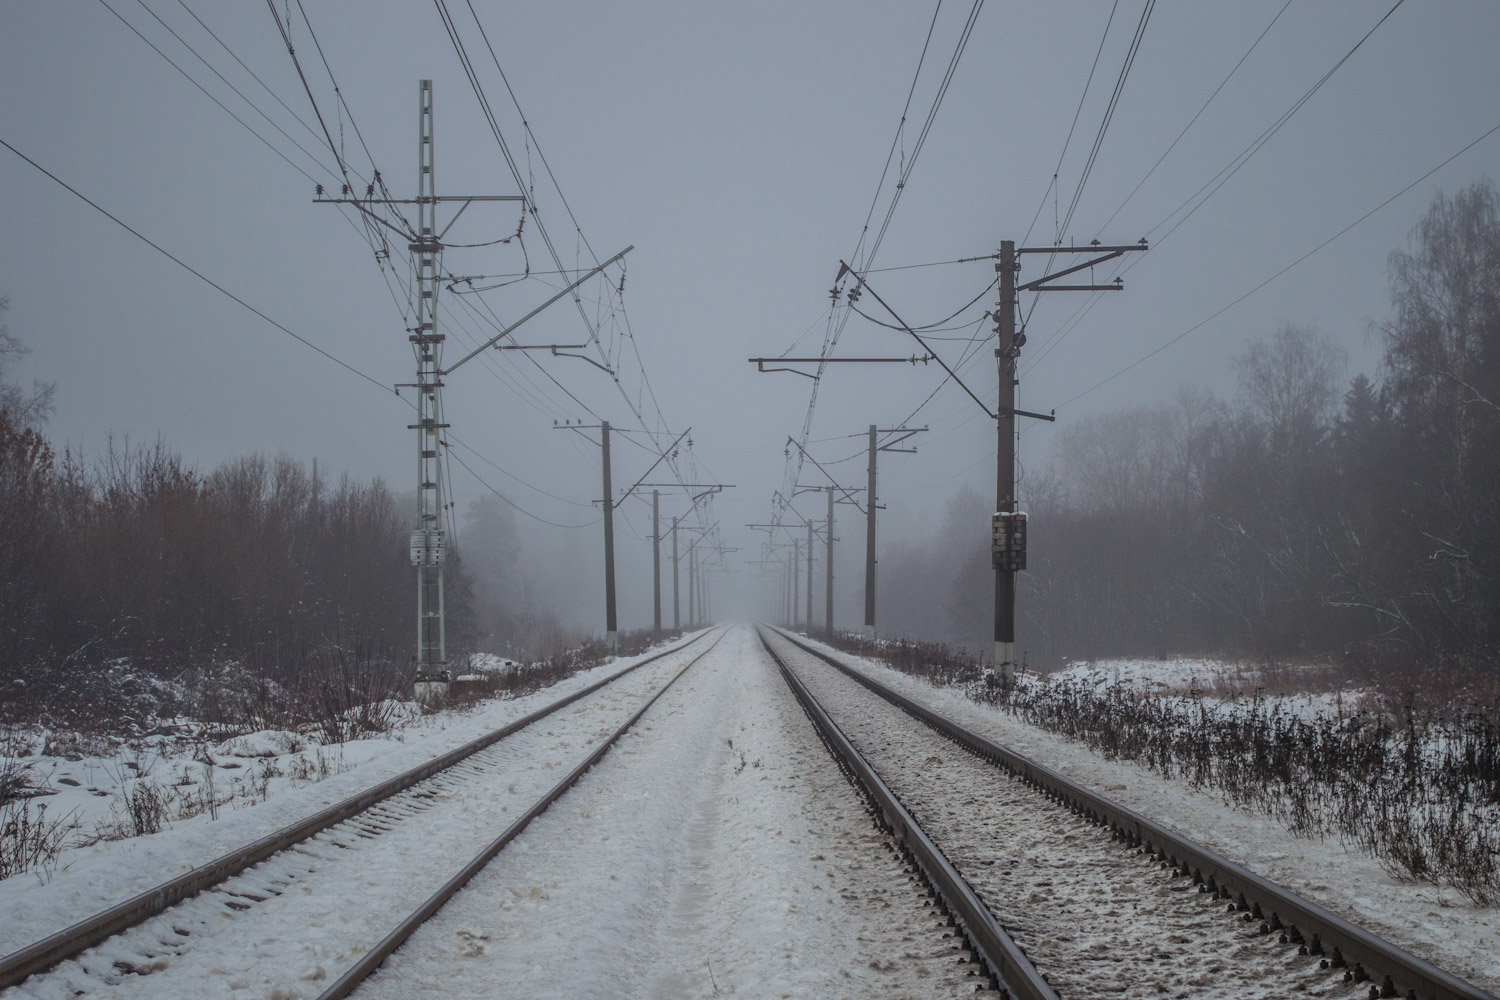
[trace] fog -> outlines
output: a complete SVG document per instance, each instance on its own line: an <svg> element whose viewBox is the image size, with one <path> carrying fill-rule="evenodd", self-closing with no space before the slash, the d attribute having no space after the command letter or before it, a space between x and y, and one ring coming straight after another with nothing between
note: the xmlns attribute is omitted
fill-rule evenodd
<svg viewBox="0 0 1500 1000"><path fill-rule="evenodd" d="M1460 2L1339 4L1160 4L1124 74L1142 3L983 4L950 77L971 8L904 4L488 4L448 9L538 217L509 202L475 204L445 237L444 274L500 276L439 293L449 363L551 297L564 284L534 222L539 216L565 269L586 268L632 245L626 260L524 325L514 340L529 345L597 343L578 357L490 352L444 378L444 419L451 424L453 509L463 550L466 510L484 495L503 494L518 545L504 600L527 588L567 626L597 633L605 628L599 431L557 429L558 422L611 423L615 496L637 481L727 485L690 509L702 486L662 488L661 514L712 534L712 612L718 617L775 615L781 578L752 523L804 524L775 506L774 492L828 483L810 462L795 471L796 440L846 488L866 483L865 428L922 427L912 453L879 454L881 568L899 574L901 551L934 547L953 498L976 490L980 533L995 492L995 425L938 364L829 364L821 379L757 371L748 357L817 356L837 327L836 357L908 357L925 351L908 335L829 306L843 259L869 282L857 307L879 320L933 326L931 346L991 408L998 389L988 311L998 245L1151 244L1078 278L1124 284L1121 292L1024 295L1018 407L1058 417L1020 423L1021 498L1070 460L1057 446L1068 428L1171 400L1185 383L1233 401L1243 380L1233 361L1289 324L1322 336L1338 356L1338 393L1355 374L1381 375L1380 325L1393 317L1389 264L1434 200L1500 174L1494 103L1500 6ZM276 454L410 494L417 486L410 407L389 388L413 380L405 240L391 238L391 268L382 268L353 209L314 203L314 183L339 184L313 105L354 173L379 172L395 199L417 194L418 80L433 79L438 194L520 194L438 13L428 5L320 0L281 6L312 100L266 7L139 1L11 3L0 40L0 139L242 301L239 305L116 224L10 150L0 150L4 203L0 282L9 332L31 349L13 375L57 383L47 434L56 449L95 458L115 442L162 442L205 472L247 453ZM652 623L650 488L622 501L615 519L620 627ZM843 626L863 619L864 522L854 506L837 508L835 618ZM936 611L892 616L906 632L970 641ZM823 519L825 494L797 496L802 517ZM822 620L822 545L818 546L814 617ZM685 432L674 458L646 476L660 452ZM486 46L486 37L525 116L524 126ZM1045 257L1027 257L1021 280L1040 278Z"/></svg>

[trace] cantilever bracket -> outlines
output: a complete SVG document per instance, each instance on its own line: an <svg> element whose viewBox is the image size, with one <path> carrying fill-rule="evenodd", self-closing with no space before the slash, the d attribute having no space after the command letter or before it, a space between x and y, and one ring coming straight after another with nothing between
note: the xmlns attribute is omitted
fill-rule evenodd
<svg viewBox="0 0 1500 1000"><path fill-rule="evenodd" d="M746 360L757 365L760 373L788 372L817 380L819 376L791 368L765 368L766 363L812 364L867 363L907 363L913 365L920 363L925 364L936 359L935 355L927 354L919 356L914 354L907 357L824 358L820 357L800 357L750 358Z"/></svg>
<svg viewBox="0 0 1500 1000"><path fill-rule="evenodd" d="M540 350L550 351L553 356L558 357L576 358L587 362L613 376L613 370L582 354L562 353L566 351L586 349L589 343L578 344L506 345L494 345L494 349L502 351L511 350L519 350L523 351Z"/></svg>
<svg viewBox="0 0 1500 1000"><path fill-rule="evenodd" d="M1017 409L1007 409L1001 408L1000 413L1001 418L1007 415L1020 416L1051 422L1056 422L1055 409L1048 414L1043 414Z"/></svg>

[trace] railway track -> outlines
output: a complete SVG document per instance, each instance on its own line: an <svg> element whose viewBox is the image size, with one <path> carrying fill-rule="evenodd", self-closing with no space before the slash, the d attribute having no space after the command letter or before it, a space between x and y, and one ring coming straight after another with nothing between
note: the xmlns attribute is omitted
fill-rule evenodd
<svg viewBox="0 0 1500 1000"><path fill-rule="evenodd" d="M986 982L894 838L871 819L868 803L821 742L752 630L737 626L710 657L658 702L626 740L399 949L353 996L378 1000L430 995L572 997L762 996L944 998L967 995Z"/></svg>
<svg viewBox="0 0 1500 1000"><path fill-rule="evenodd" d="M1494 1000L1488 994L1133 812L953 722L784 633L763 631L761 639L839 732L850 753L884 785L894 804L883 806L888 820L910 844L930 843L936 859L922 862L928 878L963 921L965 932L997 978L1017 997L1093 997L1151 992L1175 996L1253 996L1407 997L1422 1000ZM989 921L1007 936L997 939Z"/></svg>
<svg viewBox="0 0 1500 1000"><path fill-rule="evenodd" d="M233 986L237 976L223 968L254 934L273 929L272 941L294 928L311 937L328 936L334 951L368 934L379 914L355 911L345 923L319 906L317 886L371 884L370 898L409 898L452 874L454 852L466 851L474 826L491 829L521 806L520 827L566 788L551 779L579 757L572 738L543 724L554 718L587 727L593 749L574 770L581 774L645 709L641 706L624 726L611 730L618 718L645 700L647 705L723 637L724 632L679 670L677 665L709 632L658 653L467 744L0 959L0 987L6 996L73 996L105 985L118 996L138 987L145 996L169 989L167 971L209 954L217 962L212 974L227 976ZM299 978L315 984L327 978L338 956L320 953ZM224 916L237 917L239 926L225 930ZM456 811L465 815L464 821L441 820ZM543 801L523 809L549 786ZM276 952L262 939L259 953Z"/></svg>

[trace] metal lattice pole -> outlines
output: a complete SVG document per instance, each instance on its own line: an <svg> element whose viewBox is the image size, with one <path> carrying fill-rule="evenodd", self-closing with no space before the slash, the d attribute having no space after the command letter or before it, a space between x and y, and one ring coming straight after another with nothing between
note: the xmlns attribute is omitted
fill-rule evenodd
<svg viewBox="0 0 1500 1000"><path fill-rule="evenodd" d="M418 238L409 245L416 264L418 282L417 325L411 339L417 363L417 423L413 425L418 437L418 499L416 528L412 541L412 557L417 569L417 666L420 674L436 681L446 668L443 571L444 535L441 521L443 508L440 463L441 404L441 352L444 336L437 331L437 299L442 247L435 230L436 197L435 192L432 81L421 80L419 94L419 151Z"/></svg>

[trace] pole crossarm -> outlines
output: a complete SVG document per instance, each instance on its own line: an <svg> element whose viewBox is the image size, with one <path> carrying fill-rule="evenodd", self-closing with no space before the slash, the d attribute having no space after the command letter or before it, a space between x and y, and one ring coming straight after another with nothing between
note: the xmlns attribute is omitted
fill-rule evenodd
<svg viewBox="0 0 1500 1000"><path fill-rule="evenodd" d="M524 201L526 196L518 195L444 195L422 197L410 199L344 198L314 198L315 203L361 204L420 205L461 201L467 203L478 201Z"/></svg>
<svg viewBox="0 0 1500 1000"><path fill-rule="evenodd" d="M704 542L710 532L720 524L716 521L714 524L706 528L695 528L691 526L684 526L685 530L696 531L700 532L699 537L693 540L689 545L683 555L690 555L698 543Z"/></svg>
<svg viewBox="0 0 1500 1000"><path fill-rule="evenodd" d="M598 447L602 447L601 442L595 440L582 432L592 429L602 429L602 424L589 425L565 423L559 425L555 420L552 429L557 430L569 430L578 432L588 441Z"/></svg>
<svg viewBox="0 0 1500 1000"><path fill-rule="evenodd" d="M843 493L847 501L852 504L864 514L865 510L850 493L849 489L841 486L827 470L822 467L820 463L808 453L802 445L789 436L786 441L795 447L827 477L832 485Z"/></svg>
<svg viewBox="0 0 1500 1000"><path fill-rule="evenodd" d="M868 283L866 279L854 272L859 285L869 292L902 329L912 336L944 370L992 420L997 416L985 404L959 377L956 372L939 357L920 335L901 319ZM845 262L841 260L841 273L854 271Z"/></svg>
<svg viewBox="0 0 1500 1000"><path fill-rule="evenodd" d="M820 522L811 521L793 506L789 501L785 501L785 509L791 510L805 525L811 529L817 538L823 538L823 530L815 526ZM780 491L773 491L773 497L781 497ZM790 532L791 528L784 525L779 525ZM747 527L756 527L756 525L747 525Z"/></svg>
<svg viewBox="0 0 1500 1000"><path fill-rule="evenodd" d="M847 363L856 364L879 363L907 363L913 365L939 359L934 355L930 354L919 356L914 354L908 357L823 358L819 357L798 357L752 358L746 359L751 363L757 364L759 373L771 373L784 372L796 374L818 380L818 375L791 368L778 367L774 368L765 367L767 363L808 364L834 364Z"/></svg>
<svg viewBox="0 0 1500 1000"><path fill-rule="evenodd" d="M1048 414L1042 414L1018 409L1008 408L1004 408L1001 412L1001 416L1009 415L1021 416L1051 422L1056 422L1055 410Z"/></svg>
<svg viewBox="0 0 1500 1000"><path fill-rule="evenodd" d="M902 435L877 446L877 450L884 451L916 454L916 448L900 448L894 447L918 433L925 432L930 428L925 426L920 428L901 428L877 430L877 434L897 434Z"/></svg>
<svg viewBox="0 0 1500 1000"><path fill-rule="evenodd" d="M633 492L644 484L644 480L655 470L658 465L670 455L675 448L691 431L691 426L680 435L662 452L635 484L625 491L616 503L621 503L626 499L630 497Z"/></svg>
<svg viewBox="0 0 1500 1000"><path fill-rule="evenodd" d="M632 245L591 270L561 290L527 314L475 349L451 366L438 373L445 376L512 333L519 327L596 275L634 249Z"/></svg>
<svg viewBox="0 0 1500 1000"><path fill-rule="evenodd" d="M1057 246L1019 247L1012 250L1016 255L1031 254L1092 253L1107 253L1144 251L1149 249L1148 241L1143 238L1138 243L1123 245L1101 245L1071 246L1065 247Z"/></svg>
<svg viewBox="0 0 1500 1000"><path fill-rule="evenodd" d="M1126 253L1148 250L1148 243L1143 238L1138 244L1118 246L1095 246L1071 248L1017 248L1014 254L1035 253L1098 253L1098 257L1017 286L1014 292L1037 291L1098 291L1121 290L1123 286L1123 279L1117 277L1113 283L1102 285L1050 285L1046 283L1122 256Z"/></svg>
<svg viewBox="0 0 1500 1000"><path fill-rule="evenodd" d="M529 351L536 350L550 351L553 356L558 357L574 358L583 360L610 375L614 375L615 371L585 355L562 352L587 348L589 343L577 344L510 345L498 344L494 345L495 349L500 351L511 350Z"/></svg>

